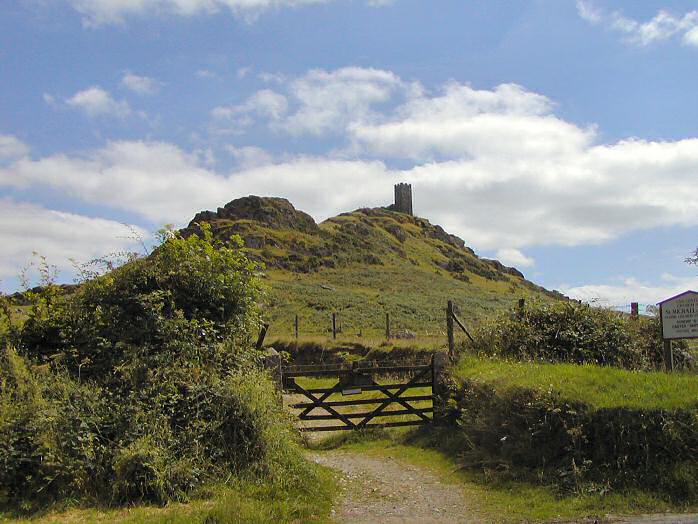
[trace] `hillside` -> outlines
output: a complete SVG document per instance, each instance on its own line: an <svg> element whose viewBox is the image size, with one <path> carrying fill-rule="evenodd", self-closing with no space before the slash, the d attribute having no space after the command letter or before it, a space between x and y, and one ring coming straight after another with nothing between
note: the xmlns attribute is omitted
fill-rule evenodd
<svg viewBox="0 0 698 524"><path fill-rule="evenodd" d="M365 208L341 214L317 225L310 215L298 210L286 199L251 196L234 200L216 211L204 211L197 214L183 232L185 236L197 232L197 224L210 223L216 239L225 240L238 233L243 240L249 256L265 265L265 281L270 285L264 312L272 327L271 336L292 335L294 318L298 314L301 335L325 335L330 329L332 312L338 313L344 336L376 336L385 332L385 312L390 313L393 332L406 329L420 336L433 336L442 334L445 303L449 299L454 299L461 317L467 322L477 321L493 311L510 307L520 298L550 300L563 298L559 293L548 291L528 281L517 269L506 267L497 261L480 258L461 239L424 219L384 208Z"/></svg>

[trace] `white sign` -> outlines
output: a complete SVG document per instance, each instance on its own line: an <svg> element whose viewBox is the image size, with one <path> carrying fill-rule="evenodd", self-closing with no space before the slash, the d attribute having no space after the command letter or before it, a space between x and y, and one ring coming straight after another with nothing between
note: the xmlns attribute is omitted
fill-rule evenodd
<svg viewBox="0 0 698 524"><path fill-rule="evenodd" d="M676 296L660 302L660 307L663 335L664 340L674 339L691 338L698 338L698 293L694 291L687 291Z"/></svg>

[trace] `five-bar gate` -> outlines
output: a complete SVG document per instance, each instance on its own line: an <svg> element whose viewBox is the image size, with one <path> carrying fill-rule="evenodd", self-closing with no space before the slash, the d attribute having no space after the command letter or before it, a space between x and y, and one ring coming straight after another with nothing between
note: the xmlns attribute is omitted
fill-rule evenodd
<svg viewBox="0 0 698 524"><path fill-rule="evenodd" d="M293 403L289 407L299 410L298 418L308 424L301 427L301 431L329 431L384 427L414 426L432 423L434 411L434 393L438 379L433 358L428 363L412 364L370 362L356 362L352 365L343 364L333 365L294 365L281 367L281 380L284 393L302 396L304 401ZM297 379L303 377L335 377L339 380L331 387L309 387L300 385ZM320 425L317 421L329 421L329 425ZM379 377L389 383L378 383ZM429 388L429 394L424 394L423 388ZM417 388L422 388L421 392L413 392ZM389 420L385 422L379 422L374 419Z"/></svg>

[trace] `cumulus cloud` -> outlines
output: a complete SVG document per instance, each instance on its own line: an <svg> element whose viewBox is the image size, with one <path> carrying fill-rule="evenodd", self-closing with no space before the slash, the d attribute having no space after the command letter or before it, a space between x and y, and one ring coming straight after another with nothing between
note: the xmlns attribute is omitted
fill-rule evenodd
<svg viewBox="0 0 698 524"><path fill-rule="evenodd" d="M425 160L437 158L496 157L503 154L529 158L551 159L576 152L586 147L593 137L593 129L581 129L558 118L552 113L553 103L548 99L514 84L503 84L492 90L476 90L465 84L449 83L435 96L420 92L383 119L356 120L347 127L350 136L365 149L379 155Z"/></svg>
<svg viewBox="0 0 698 524"><path fill-rule="evenodd" d="M531 257L524 255L520 250L511 248L502 248L497 251L496 258L504 264L508 266L518 267L516 268L525 267L531 267L535 266L535 260Z"/></svg>
<svg viewBox="0 0 698 524"><path fill-rule="evenodd" d="M266 120L277 121L283 117L286 113L288 105L286 97L269 89L257 91L244 102L238 105L218 106L211 111L212 117L220 123L225 123L230 131L241 132L254 123L256 117L260 117Z"/></svg>
<svg viewBox="0 0 698 524"><path fill-rule="evenodd" d="M354 67L347 67L332 71L315 69L292 81L289 86L289 95L299 107L283 123L278 126L294 134L308 133L318 135L331 131L343 130L348 123L354 121L363 121L371 116L373 106L390 101L398 90L404 89L405 85L399 77L393 73L384 70Z"/></svg>
<svg viewBox="0 0 698 524"><path fill-rule="evenodd" d="M618 279L617 283L605 284L591 284L579 286L562 286L560 290L570 297L603 306L616 307L626 306L633 302L638 302L645 305L655 305L660 301L689 289L698 290L698 277L679 277L669 274L662 274L661 283L655 284L644 282L632 277Z"/></svg>
<svg viewBox="0 0 698 524"><path fill-rule="evenodd" d="M24 266L32 260L34 251L46 257L48 262L61 270L70 272L72 265L71 258L79 263L114 252L138 249L134 242L130 237L132 230L146 238L148 233L136 226L131 229L123 224L109 220L50 210L31 204L16 202L10 199L0 199L0 243L3 247L3 255L0 259L0 278L9 278L16 277Z"/></svg>
<svg viewBox="0 0 698 524"><path fill-rule="evenodd" d="M273 158L269 153L263 149L255 146L247 146L237 147L229 144L226 149L235 160L240 168L246 168L255 167L273 163Z"/></svg>
<svg viewBox="0 0 698 524"><path fill-rule="evenodd" d="M4 135L0 134L0 163L17 159L28 155L30 150L26 144L12 135Z"/></svg>
<svg viewBox="0 0 698 524"><path fill-rule="evenodd" d="M84 26L95 27L108 24L123 24L127 18L135 16L157 16L162 15L191 16L201 14L213 14L221 12L230 12L235 16L249 22L253 22L263 13L270 10L285 8L293 8L330 2L334 0L127 0L66 0L82 16ZM376 7L389 4L393 0L366 0L367 4Z"/></svg>
<svg viewBox="0 0 698 524"><path fill-rule="evenodd" d="M330 133L343 134L350 123L363 121L377 116L373 107L391 101L398 92L407 92L410 86L393 73L385 70L355 67L346 67L332 71L314 69L299 77L288 80L282 77L275 77L275 82L281 85L284 93L268 89L259 90L240 105L214 107L212 114L218 120L228 119L235 129L239 130L259 120L268 122L273 130L294 135L308 134L318 136ZM264 76L265 82L271 78Z"/></svg>
<svg viewBox="0 0 698 524"><path fill-rule="evenodd" d="M162 85L159 81L149 77L137 75L127 71L122 77L121 82L121 86L138 94L145 95L153 94L159 91L159 90Z"/></svg>
<svg viewBox="0 0 698 524"><path fill-rule="evenodd" d="M78 92L70 98L65 101L68 106L82 111L91 118L103 116L111 116L119 118L124 118L128 116L132 113L131 109L128 103L124 101L118 101L113 98L110 93L98 86L93 86Z"/></svg>
<svg viewBox="0 0 698 524"><path fill-rule="evenodd" d="M698 47L698 10L690 11L682 15L675 15L662 9L652 18L644 23L625 16L618 11L607 12L598 8L586 0L577 0L578 13L582 18L595 25L602 25L616 32L623 34L628 42L636 45L645 46L681 35L684 44Z"/></svg>
<svg viewBox="0 0 698 524"><path fill-rule="evenodd" d="M413 183L416 212L440 224L477 249L501 250L502 258L518 259L517 266L533 263L519 251L531 246L592 244L607 241L632 231L665 226L698 226L698 138L669 141L624 140L607 144L599 143L595 127L580 127L556 116L554 101L517 85L505 84L486 91L452 82L430 92L387 71L347 68L334 71L313 71L287 82L283 93L264 89L238 106L221 107L216 116L221 121L251 118L263 120L279 132L336 132L345 137L347 153L312 156L282 156L273 161L264 151L249 145L228 150L238 162L234 171L216 172L201 156L164 142L117 141L81 155L53 155L37 159L19 158L0 170L0 186L14 186L20 191L45 186L91 203L135 213L156 224L164 222L185 223L197 210L213 209L233 198L248 194L284 196L319 219L350 209L390 203L393 183L400 181ZM401 168L389 168L385 161L394 159ZM328 109L317 100L327 100Z"/></svg>

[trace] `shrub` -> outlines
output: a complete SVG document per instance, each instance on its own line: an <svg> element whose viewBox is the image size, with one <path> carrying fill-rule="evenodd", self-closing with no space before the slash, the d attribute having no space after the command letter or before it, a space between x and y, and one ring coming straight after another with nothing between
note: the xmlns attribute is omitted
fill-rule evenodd
<svg viewBox="0 0 698 524"><path fill-rule="evenodd" d="M231 247L215 246L209 230L203 227L201 237L170 235L149 257L132 261L103 275L88 280L68 297L49 283L36 295L26 324L12 339L18 350L5 349L0 358L0 505L28 509L66 497L110 503L155 502L185 499L194 488L204 482L244 475L288 479L309 474L291 438L290 427L278 404L271 381L256 367L257 355L250 341L259 321L256 303L260 289L254 274L256 267L241 254L239 238Z"/></svg>
<svg viewBox="0 0 698 524"><path fill-rule="evenodd" d="M625 488L648 488L663 491L676 500L695 502L698 498L698 467L694 459L698 449L698 417L693 410L680 410L612 408L594 409L583 403L566 400L554 391L539 391L523 388L509 388L501 390L477 381L467 380L455 391L453 413L460 435L462 456L471 467L479 467L494 475L540 481L558 486L563 491L582 491L594 486Z"/></svg>
<svg viewBox="0 0 698 524"><path fill-rule="evenodd" d="M662 341L659 320L653 317L634 318L612 311L567 301L550 304L533 303L522 311L505 313L480 327L471 346L475 350L491 355L530 361L567 362L581 364L586 363L617 366L632 369L648 369L659 367L662 362ZM691 365L685 342L677 341L674 345L675 364L681 367Z"/></svg>

